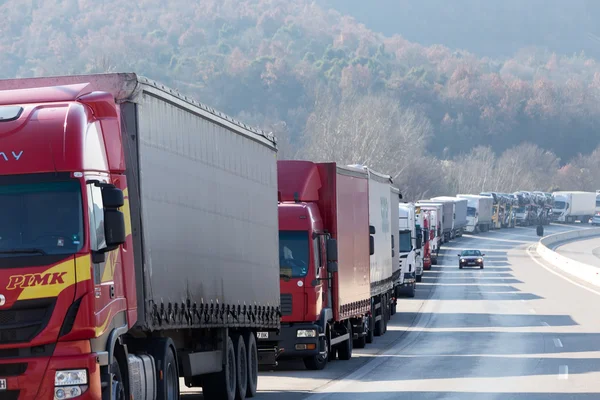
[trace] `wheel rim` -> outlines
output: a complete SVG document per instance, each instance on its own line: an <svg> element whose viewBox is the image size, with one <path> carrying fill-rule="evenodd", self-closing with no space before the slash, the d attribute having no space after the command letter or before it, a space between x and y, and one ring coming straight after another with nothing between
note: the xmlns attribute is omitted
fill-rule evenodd
<svg viewBox="0 0 600 400"><path fill-rule="evenodd" d="M319 363L323 363L327 362L329 355L329 341L328 339L329 335L326 335L324 340L325 340L324 350L324 354L319 354L317 358L317 360Z"/></svg>
<svg viewBox="0 0 600 400"><path fill-rule="evenodd" d="M116 375L113 375L113 382L112 386L113 398L117 400L125 400L125 395L124 388L121 382L118 380Z"/></svg>
<svg viewBox="0 0 600 400"><path fill-rule="evenodd" d="M175 400L178 398L177 387L176 383L177 381L175 366L170 362L167 367L167 399L171 400Z"/></svg>

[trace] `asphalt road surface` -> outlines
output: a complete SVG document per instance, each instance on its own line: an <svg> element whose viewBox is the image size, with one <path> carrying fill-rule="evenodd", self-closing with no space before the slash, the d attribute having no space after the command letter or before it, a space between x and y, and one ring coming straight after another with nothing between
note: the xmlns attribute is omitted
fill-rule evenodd
<svg viewBox="0 0 600 400"><path fill-rule="evenodd" d="M363 350L355 350L352 360L331 362L324 371L306 371L300 363L282 363L275 371L261 372L257 399L366 400L403 399L415 400L436 399L478 400L498 399L535 400L600 399L600 315L597 304L600 300L600 291L570 277L566 277L537 257L532 247L538 239L533 228L514 228L463 237L447 244L440 264L427 271L414 299L402 299L385 336L375 339L375 343ZM456 253L465 248L481 249L486 255L484 269L459 269ZM553 225L545 228L545 234L585 227ZM191 392L184 399L201 399L199 392Z"/></svg>
<svg viewBox="0 0 600 400"><path fill-rule="evenodd" d="M590 265L600 267L600 237L596 237L594 238L561 244L555 247L554 250L560 254L571 259Z"/></svg>

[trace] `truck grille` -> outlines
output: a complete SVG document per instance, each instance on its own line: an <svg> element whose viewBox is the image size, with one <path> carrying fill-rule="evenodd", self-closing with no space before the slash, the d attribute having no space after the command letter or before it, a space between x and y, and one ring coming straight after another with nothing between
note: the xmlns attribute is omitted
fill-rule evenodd
<svg viewBox="0 0 600 400"><path fill-rule="evenodd" d="M4 377L8 377L17 376L24 374L27 368L28 364L26 363L13 363L9 364L0 364L0 376Z"/></svg>
<svg viewBox="0 0 600 400"><path fill-rule="evenodd" d="M0 344L27 342L31 340L45 328L51 316L55 303L55 299L37 299L35 300L28 300L16 302L11 309L0 311Z"/></svg>
<svg viewBox="0 0 600 400"><path fill-rule="evenodd" d="M284 316L293 314L292 313L292 295L290 294L281 294L280 298L281 304L281 311Z"/></svg>
<svg viewBox="0 0 600 400"><path fill-rule="evenodd" d="M19 396L19 390L7 390L9 391L4 391L0 397L3 400L18 400Z"/></svg>

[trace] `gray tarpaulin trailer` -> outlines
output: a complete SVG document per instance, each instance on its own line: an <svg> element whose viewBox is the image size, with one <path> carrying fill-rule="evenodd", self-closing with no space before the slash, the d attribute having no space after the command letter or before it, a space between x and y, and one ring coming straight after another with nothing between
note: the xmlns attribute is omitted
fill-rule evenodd
<svg viewBox="0 0 600 400"><path fill-rule="evenodd" d="M454 204L454 217L453 232L455 237L459 237L462 236L463 232L466 227L467 223L467 207L468 203L467 199L455 197L445 196L441 196L432 198L431 200L442 201L452 201Z"/></svg>

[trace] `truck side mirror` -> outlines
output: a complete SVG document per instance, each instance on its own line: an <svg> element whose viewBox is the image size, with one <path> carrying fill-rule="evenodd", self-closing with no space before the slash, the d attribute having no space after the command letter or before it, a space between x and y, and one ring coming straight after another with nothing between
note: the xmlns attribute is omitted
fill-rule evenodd
<svg viewBox="0 0 600 400"><path fill-rule="evenodd" d="M113 185L107 185L102 187L102 198L103 204L105 208L121 208L124 204L124 198L123 191Z"/></svg>
<svg viewBox="0 0 600 400"><path fill-rule="evenodd" d="M369 243L370 255L374 255L375 251L375 243L374 238L373 236L369 236Z"/></svg>
<svg viewBox="0 0 600 400"><path fill-rule="evenodd" d="M327 260L330 261L334 261L334 262L338 260L338 255L337 240L332 238L328 238L326 244Z"/></svg>
<svg viewBox="0 0 600 400"><path fill-rule="evenodd" d="M330 261L329 263L328 261L327 267L328 273L333 273L338 272L338 263L334 261Z"/></svg>
<svg viewBox="0 0 600 400"><path fill-rule="evenodd" d="M369 233L370 235L374 235L376 232L375 227L371 225L369 227Z"/></svg>
<svg viewBox="0 0 600 400"><path fill-rule="evenodd" d="M112 209L104 209L104 227L106 244L107 246L105 251L111 251L115 249L120 245L124 244L126 240L125 225L124 214L118 210Z"/></svg>

